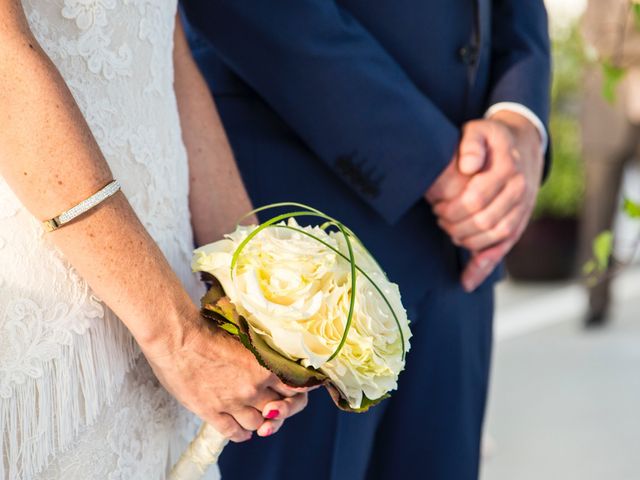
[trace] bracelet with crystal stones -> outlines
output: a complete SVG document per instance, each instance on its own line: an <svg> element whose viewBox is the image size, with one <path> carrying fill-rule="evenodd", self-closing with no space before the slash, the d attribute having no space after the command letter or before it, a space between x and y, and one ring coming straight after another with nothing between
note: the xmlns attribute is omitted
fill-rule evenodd
<svg viewBox="0 0 640 480"><path fill-rule="evenodd" d="M44 228L48 233L57 229L93 208L120 190L120 185L117 180L113 180L97 192L88 198L57 216L43 222Z"/></svg>

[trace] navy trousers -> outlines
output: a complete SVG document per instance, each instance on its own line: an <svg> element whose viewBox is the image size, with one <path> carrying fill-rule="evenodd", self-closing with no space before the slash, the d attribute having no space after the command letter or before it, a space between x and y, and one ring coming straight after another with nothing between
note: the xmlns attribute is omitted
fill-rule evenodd
<svg viewBox="0 0 640 480"><path fill-rule="evenodd" d="M312 391L307 409L286 422L280 432L270 438L255 438L243 444L231 444L225 450L220 461L223 480L390 480L394 479L457 480L475 480L478 476L480 442L488 385L492 340L493 286L485 286L471 294L464 293L455 280L446 285L440 285L429 291L418 304L409 309L413 334L411 350L407 357L407 367L400 377L398 391L388 400L364 414L348 414L337 410L324 390Z"/></svg>

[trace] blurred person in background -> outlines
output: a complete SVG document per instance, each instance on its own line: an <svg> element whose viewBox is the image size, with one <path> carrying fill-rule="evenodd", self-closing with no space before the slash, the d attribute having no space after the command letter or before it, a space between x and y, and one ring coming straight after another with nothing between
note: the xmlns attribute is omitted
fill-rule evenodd
<svg viewBox="0 0 640 480"><path fill-rule="evenodd" d="M586 72L584 83L584 99L581 118L582 130L582 148L586 174L585 199L582 219L580 257L583 263L592 257L592 242L599 233L612 227L619 202L619 195L626 163L637 156L640 143L640 38L632 11L632 3L628 0L589 0L583 19L583 34L587 45L595 50L600 61L626 70L624 77L612 94L606 99L606 81L600 62ZM585 321L585 327L597 327L607 324L610 301L611 277L606 274L599 283L589 287L589 308Z"/></svg>

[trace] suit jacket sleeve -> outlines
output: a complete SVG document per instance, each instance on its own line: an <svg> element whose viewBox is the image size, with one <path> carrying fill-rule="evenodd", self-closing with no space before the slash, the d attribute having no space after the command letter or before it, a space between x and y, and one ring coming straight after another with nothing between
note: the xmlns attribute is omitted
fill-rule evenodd
<svg viewBox="0 0 640 480"><path fill-rule="evenodd" d="M548 127L550 104L550 92L551 62L547 15L543 0L493 0L492 23L491 91L487 107L502 102L512 102L521 104L527 107Z"/></svg>
<svg viewBox="0 0 640 480"><path fill-rule="evenodd" d="M189 21L201 35L205 36L228 66L262 96L318 157L355 190L374 209L390 223L397 221L409 208L422 199L424 193L451 160L459 139L459 129L416 87L403 70L363 26L332 0L189 0L183 5Z"/></svg>

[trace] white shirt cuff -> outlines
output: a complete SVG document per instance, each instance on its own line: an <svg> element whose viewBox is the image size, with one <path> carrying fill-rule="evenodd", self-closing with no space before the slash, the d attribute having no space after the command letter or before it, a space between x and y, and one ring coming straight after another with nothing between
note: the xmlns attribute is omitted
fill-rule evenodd
<svg viewBox="0 0 640 480"><path fill-rule="evenodd" d="M519 103L513 102L501 102L493 105L486 111L485 118L488 118L500 111L508 111L519 114L525 118L537 129L541 139L541 145L543 154L547 151L548 143L548 133L543 123L535 113L525 106Z"/></svg>

